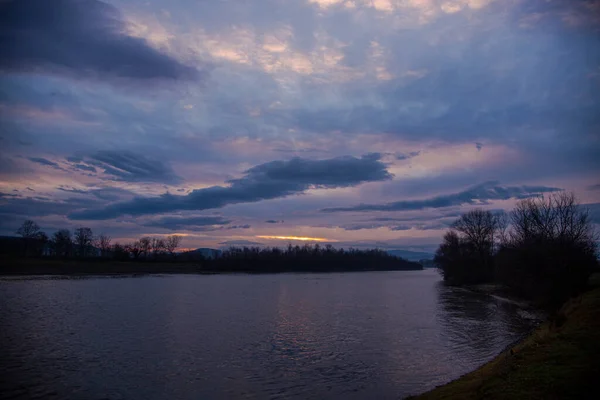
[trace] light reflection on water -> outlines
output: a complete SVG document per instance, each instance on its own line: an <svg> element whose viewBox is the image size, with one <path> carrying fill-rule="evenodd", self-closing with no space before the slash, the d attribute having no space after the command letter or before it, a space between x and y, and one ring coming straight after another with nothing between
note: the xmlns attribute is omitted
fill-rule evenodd
<svg viewBox="0 0 600 400"><path fill-rule="evenodd" d="M227 275L199 276L182 275L115 279L33 279L0 281L0 341L0 374L6 377L0 397L22 399L34 397L76 399L320 398L345 399L398 398L426 390L463 374L488 360L532 327L536 321L518 312L518 306L493 297L444 286L434 270L408 272L376 272L333 274Z"/></svg>

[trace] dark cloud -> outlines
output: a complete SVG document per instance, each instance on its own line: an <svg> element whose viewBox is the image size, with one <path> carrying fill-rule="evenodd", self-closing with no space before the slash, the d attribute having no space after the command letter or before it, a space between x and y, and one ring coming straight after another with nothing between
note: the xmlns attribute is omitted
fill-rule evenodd
<svg viewBox="0 0 600 400"><path fill-rule="evenodd" d="M85 198L77 198L73 197L62 200L48 200L44 197L37 196L33 197L21 197L3 198L0 202L0 214L6 214L19 215L28 217L54 215L65 215L75 209L80 209L91 205L99 206L101 203L97 200Z"/></svg>
<svg viewBox="0 0 600 400"><path fill-rule="evenodd" d="M79 189L61 186L56 188L58 190L65 192L77 194L85 194L89 193L88 191Z"/></svg>
<svg viewBox="0 0 600 400"><path fill-rule="evenodd" d="M563 189L541 186L501 186L496 182L486 182L467 189L461 192L451 194L416 200L408 200L382 204L362 204L351 207L327 208L321 211L326 212L367 211L404 211L417 210L429 208L439 208L469 204L487 204L492 200L505 200L513 198L521 199L538 196L544 193L559 191Z"/></svg>
<svg viewBox="0 0 600 400"><path fill-rule="evenodd" d="M115 201L134 198L135 194L128 190L120 188L114 187L110 187L91 189L87 190L81 189L65 186L60 186L55 189L62 191L79 195L85 195L92 196L97 199L101 200L110 201Z"/></svg>
<svg viewBox="0 0 600 400"><path fill-rule="evenodd" d="M63 169L57 163L41 157L29 157L28 160L32 162L40 164L45 166L49 166L58 169Z"/></svg>
<svg viewBox="0 0 600 400"><path fill-rule="evenodd" d="M40 69L58 71L65 70L77 73L138 79L190 79L198 76L198 71L150 47L146 41L125 35L125 26L117 9L106 3L95 0L8 0L0 3L0 68L12 70L36 70Z"/></svg>
<svg viewBox="0 0 600 400"><path fill-rule="evenodd" d="M412 158L418 156L420 153L420 151L412 151L414 152L406 153L397 153L395 154L395 158L398 160L404 160Z"/></svg>
<svg viewBox="0 0 600 400"><path fill-rule="evenodd" d="M413 229L420 230L435 230L444 229L451 225L461 214L461 211L435 209L428 212L423 211L402 213L399 217L390 217L390 216L370 218L366 220L358 221L348 224L338 225L339 228L350 231L372 229L387 228L393 231L400 231Z"/></svg>
<svg viewBox="0 0 600 400"><path fill-rule="evenodd" d="M600 184L594 184L596 185L591 185L587 187L587 189L592 191L596 191L600 190Z"/></svg>
<svg viewBox="0 0 600 400"><path fill-rule="evenodd" d="M232 221L219 216L199 216L191 217L174 216L170 217L163 217L145 223L144 225L150 227L155 227L173 230L180 230L201 231L214 230L221 226L229 224Z"/></svg>
<svg viewBox="0 0 600 400"><path fill-rule="evenodd" d="M152 198L137 198L132 201L114 204L101 209L92 209L73 213L68 216L73 219L110 219L124 214L137 215L144 215L186 210L201 210L224 207L229 204L255 202L268 199L273 199L301 193L311 188L334 188L354 186L362 183L387 180L392 178L378 154L368 154L359 158L348 156L322 160L311 160L296 158L286 161L274 161L256 166L246 171L243 178L228 180L229 186L216 186L195 190L184 196L168 194Z"/></svg>
<svg viewBox="0 0 600 400"><path fill-rule="evenodd" d="M231 240L222 242L218 243L226 247L239 246L261 246L265 245L263 243L246 240Z"/></svg>
<svg viewBox="0 0 600 400"><path fill-rule="evenodd" d="M390 227L390 230L395 231L404 231L413 229L418 230L440 230L448 228L450 225L450 223L432 222L433 223L411 224L402 224Z"/></svg>
<svg viewBox="0 0 600 400"><path fill-rule="evenodd" d="M293 153L330 153L330 151L326 149L310 147L306 148L286 148L278 147L280 148L275 148L272 150L276 152Z"/></svg>
<svg viewBox="0 0 600 400"><path fill-rule="evenodd" d="M115 187L106 187L104 188L92 189L87 192L100 200L112 201L116 201L125 199L129 199L134 198L136 194L126 189Z"/></svg>
<svg viewBox="0 0 600 400"><path fill-rule="evenodd" d="M79 170L91 172L96 173L97 171L95 167L84 164L73 164L72 167Z"/></svg>
<svg viewBox="0 0 600 400"><path fill-rule="evenodd" d="M107 150L103 151L99 151L82 159L78 157L70 157L66 160L77 164L71 164L76 168L96 171L96 168L102 169L106 174L113 176L115 181L136 182L151 182L175 184L181 182L181 178L175 174L171 167L159 160L140 154L125 150Z"/></svg>
<svg viewBox="0 0 600 400"><path fill-rule="evenodd" d="M282 223L285 221L281 220L274 220L270 219L272 220L267 220L264 222L271 224L275 224Z"/></svg>
<svg viewBox="0 0 600 400"><path fill-rule="evenodd" d="M250 229L252 225L246 224L243 225L234 225L226 227L225 229L230 229L228 230L235 229Z"/></svg>

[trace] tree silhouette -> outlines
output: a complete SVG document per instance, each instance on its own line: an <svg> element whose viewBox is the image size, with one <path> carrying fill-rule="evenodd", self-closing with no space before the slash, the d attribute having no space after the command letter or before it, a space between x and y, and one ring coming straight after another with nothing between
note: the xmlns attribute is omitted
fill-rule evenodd
<svg viewBox="0 0 600 400"><path fill-rule="evenodd" d="M40 233L40 227L33 220L27 220L17 229L16 233L23 238L23 253L26 257L30 254L33 243Z"/></svg>
<svg viewBox="0 0 600 400"><path fill-rule="evenodd" d="M85 227L81 227L76 229L73 236L73 240L76 247L78 256L81 257L85 257L89 255L92 244L94 239L93 234L91 228Z"/></svg>
<svg viewBox="0 0 600 400"><path fill-rule="evenodd" d="M481 283L493 280L493 266L494 244L501 226L498 217L491 212L479 209L475 209L464 214L451 225L451 229L444 237L443 242L436 252L435 261L439 266L446 281L460 283Z"/></svg>
<svg viewBox="0 0 600 400"><path fill-rule="evenodd" d="M172 258L175 254L175 250L179 247L181 240L181 236L175 235L171 235L166 238L165 243L165 247L167 251Z"/></svg>
<svg viewBox="0 0 600 400"><path fill-rule="evenodd" d="M51 243L54 249L54 252L57 256L65 258L71 255L73 247L73 244L70 231L66 229L61 229L54 233Z"/></svg>
<svg viewBox="0 0 600 400"><path fill-rule="evenodd" d="M95 239L95 243L96 247L100 249L102 257L107 257L111 249L111 237L105 234L101 234Z"/></svg>

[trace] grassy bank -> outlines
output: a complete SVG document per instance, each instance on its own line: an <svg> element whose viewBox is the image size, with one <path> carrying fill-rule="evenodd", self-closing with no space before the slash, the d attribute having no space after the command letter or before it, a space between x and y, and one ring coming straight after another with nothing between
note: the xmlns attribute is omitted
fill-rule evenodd
<svg viewBox="0 0 600 400"><path fill-rule="evenodd" d="M555 316L543 324L522 342L503 353L490 362L473 372L424 394L409 398L419 400L440 399L600 399L600 275L591 280L590 290L566 303Z"/></svg>

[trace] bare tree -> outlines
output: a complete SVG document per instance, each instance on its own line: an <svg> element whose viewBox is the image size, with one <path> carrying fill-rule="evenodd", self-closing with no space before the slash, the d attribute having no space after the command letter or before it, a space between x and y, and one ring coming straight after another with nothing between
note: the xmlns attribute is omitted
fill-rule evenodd
<svg viewBox="0 0 600 400"><path fill-rule="evenodd" d="M461 283L478 283L490 281L493 277L494 273L493 259L495 251L495 245L499 228L499 218L490 211L475 209L464 214L452 224L451 229L444 237L444 241L438 249L434 260L440 269L446 281Z"/></svg>
<svg viewBox="0 0 600 400"><path fill-rule="evenodd" d="M55 254L60 257L67 257L72 253L73 244L70 231L66 229L62 229L56 232L55 232L52 238L52 245L54 249Z"/></svg>
<svg viewBox="0 0 600 400"><path fill-rule="evenodd" d="M93 233L91 228L85 227L80 227L75 230L74 235L74 242L79 256L84 257L88 256L89 250L93 242Z"/></svg>
<svg viewBox="0 0 600 400"><path fill-rule="evenodd" d="M23 237L23 245L22 249L25 256L29 256L32 251L32 248L37 235L40 233L40 228L33 220L27 220L17 229L16 233Z"/></svg>
<svg viewBox="0 0 600 400"><path fill-rule="evenodd" d="M521 294L556 305L585 288L590 275L597 267L597 236L587 210L579 204L572 193L559 192L548 196L521 200L510 215L511 225L507 240L502 245L497 256L496 269L499 280Z"/></svg>
<svg viewBox="0 0 600 400"><path fill-rule="evenodd" d="M128 246L124 246L117 242L113 245L111 247L112 253L112 257L113 259L122 261L129 260L130 256L130 250Z"/></svg>
<svg viewBox="0 0 600 400"><path fill-rule="evenodd" d="M495 215L496 219L497 239L497 245L501 245L507 241L509 236L508 235L508 230L510 222L509 219L509 214L503 211Z"/></svg>
<svg viewBox="0 0 600 400"><path fill-rule="evenodd" d="M495 235L498 228L498 221L496 216L490 211L479 209L475 209L463 214L458 220L453 223L452 228L463 234L466 240L473 244L478 251L489 251L494 243Z"/></svg>
<svg viewBox="0 0 600 400"><path fill-rule="evenodd" d="M111 249L111 237L105 234L100 234L95 240L95 244L101 251L101 256L106 257L109 253Z"/></svg>
<svg viewBox="0 0 600 400"><path fill-rule="evenodd" d="M512 230L510 234L511 241L558 240L564 242L569 242L585 244L588 248L595 247L595 243L598 238L589 216L589 210L579 205L573 193L561 192L545 197L526 199L519 202L511 214Z"/></svg>
<svg viewBox="0 0 600 400"><path fill-rule="evenodd" d="M152 238L151 247L152 245L152 252L153 256L155 259L165 252L166 248L166 244L164 239L160 238Z"/></svg>
<svg viewBox="0 0 600 400"><path fill-rule="evenodd" d="M152 247L151 237L143 237L138 240L141 252L140 256L142 253L144 257L148 257L149 254Z"/></svg>
<svg viewBox="0 0 600 400"><path fill-rule="evenodd" d="M26 239L32 239L36 237L36 235L40 232L40 228L34 221L30 220L27 220L23 222L23 224L17 229L16 233Z"/></svg>
<svg viewBox="0 0 600 400"><path fill-rule="evenodd" d="M165 245L165 247L169 254L173 257L177 248L178 248L181 242L182 237L177 235L171 235L166 238Z"/></svg>
<svg viewBox="0 0 600 400"><path fill-rule="evenodd" d="M125 250L129 253L131 253L136 260L140 258L140 257L143 252L141 244L139 240L132 243L125 245Z"/></svg>

